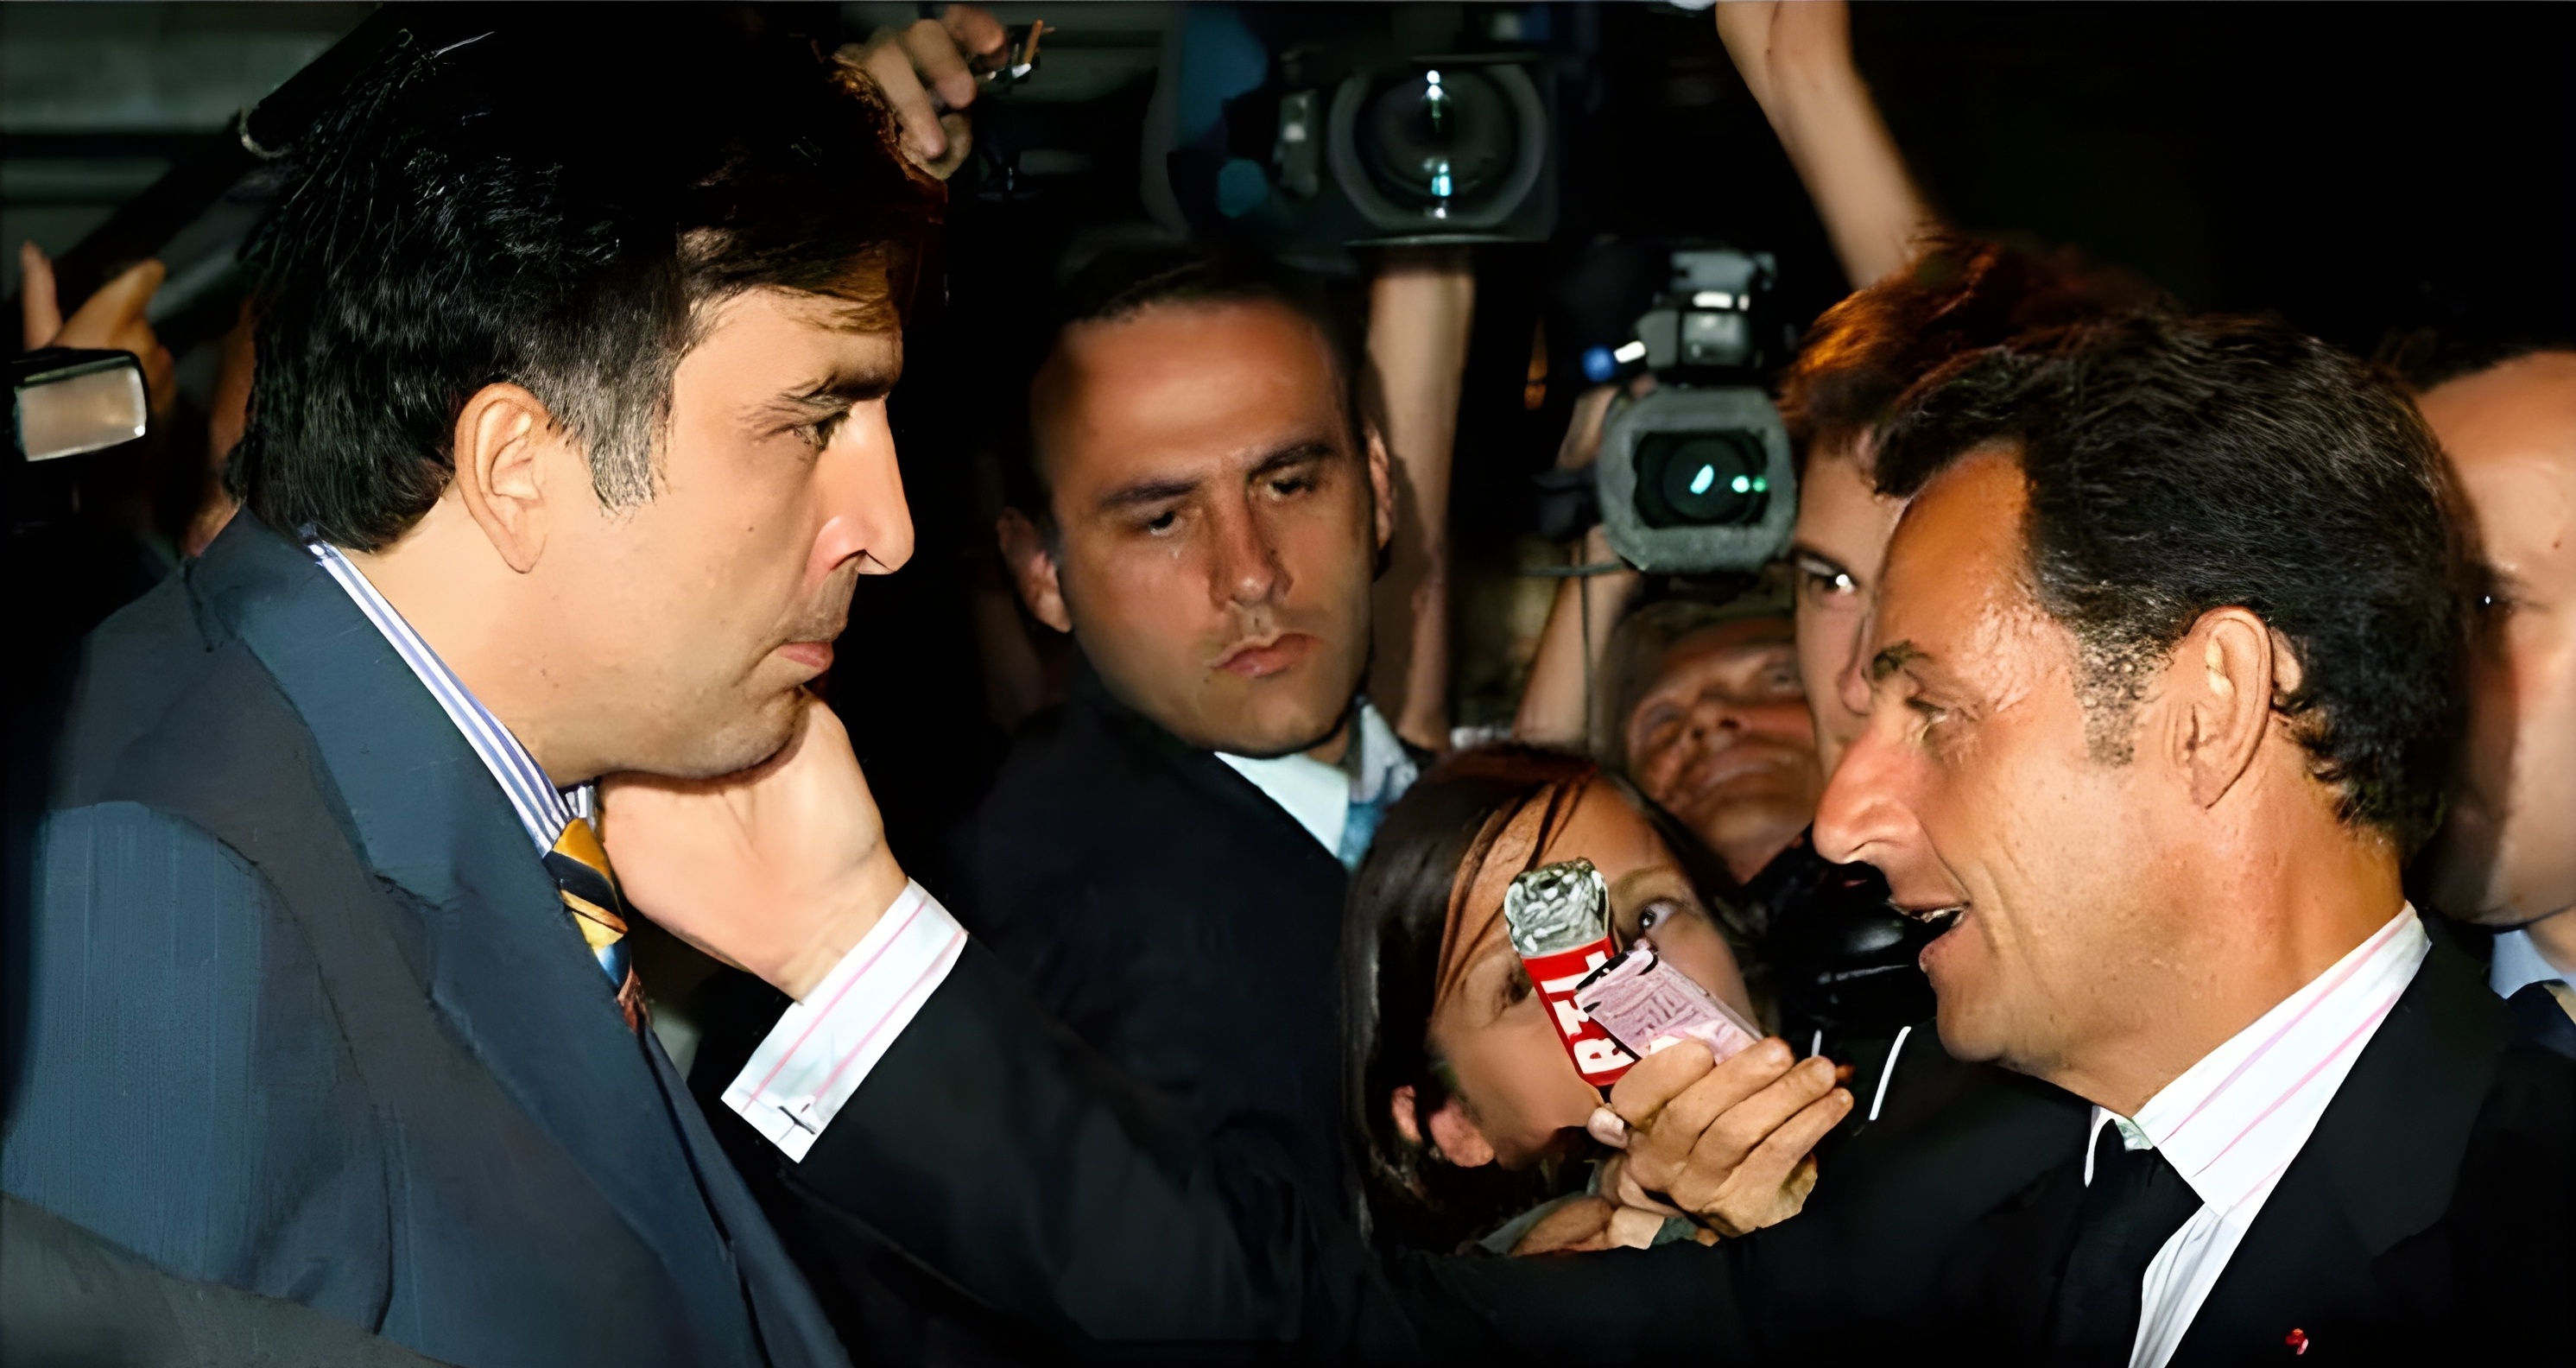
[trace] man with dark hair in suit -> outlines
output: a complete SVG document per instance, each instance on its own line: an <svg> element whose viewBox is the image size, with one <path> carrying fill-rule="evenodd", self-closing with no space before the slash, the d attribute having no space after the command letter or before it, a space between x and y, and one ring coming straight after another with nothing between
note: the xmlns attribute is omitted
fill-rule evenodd
<svg viewBox="0 0 2576 1368"><path fill-rule="evenodd" d="M1172 249L1112 252L1074 277L1059 331L1031 386L1027 457L998 530L1005 561L1028 612L1079 649L1067 702L1022 728L994 787L948 852L959 913L1059 1019L1121 1067L1179 1100L1207 1130L1261 1128L1295 1154L1320 1193L1339 1189L1344 1133L1338 1067L1339 936L1349 877L1384 811L1413 780L1416 759L1360 691L1370 655L1372 580L1395 525L1388 447L1362 401L1361 368L1342 318L1313 283L1254 262Z"/></svg>
<svg viewBox="0 0 2576 1368"><path fill-rule="evenodd" d="M781 889L855 889L853 851L888 861L847 749L811 748L764 774L694 790L642 786L610 800L642 899L800 999L790 1018L833 1045L781 1049L728 1099L797 1156L790 1189L816 1221L889 1239L994 1307L1099 1338L1401 1357L1427 1346L1519 1358L1871 1361L1941 1347L2003 1359L2155 1367L2325 1353L2350 1361L2541 1360L2560 1348L2550 1311L2576 1269L2576 1066L2524 1039L2463 957L2429 943L2397 876L2438 815L2469 576L2440 454L2401 394L2279 323L2145 318L2077 329L1970 355L1925 383L1886 434L1878 482L1906 499L1870 632L1873 709L1822 801L1819 848L1885 869L1900 905L1942 929L1926 955L1949 1053L2003 1063L2063 1099L2061 1135L1979 1144L1979 1119L1930 1096L1928 1120L1891 1099L1892 1145L1857 1137L1804 1215L1741 1240L1544 1261L1364 1260L1279 1166L1180 1138L1035 1017L931 902L910 891L881 919L858 896L781 899ZM1685 1202L1754 1164L1766 1105L1792 1102L1749 1050L1658 1107L1708 1057L1686 1046L1646 1059L1620 1083L1633 1177ZM850 1021L831 1004L884 1004Z"/></svg>
<svg viewBox="0 0 2576 1368"><path fill-rule="evenodd" d="M936 198L894 147L891 117L860 82L805 50L710 34L550 32L542 22L436 40L408 32L297 145L279 205L254 244L263 269L252 421L228 474L246 509L200 559L93 635L37 860L28 1057L0 1160L17 1233L58 1217L165 1273L305 1305L436 1359L466 1365L841 1364L842 1349L649 1029L622 902L593 827L592 781L614 769L717 776L762 761L827 718L801 687L828 667L855 577L900 567L912 543L883 405L901 367L900 310Z"/></svg>

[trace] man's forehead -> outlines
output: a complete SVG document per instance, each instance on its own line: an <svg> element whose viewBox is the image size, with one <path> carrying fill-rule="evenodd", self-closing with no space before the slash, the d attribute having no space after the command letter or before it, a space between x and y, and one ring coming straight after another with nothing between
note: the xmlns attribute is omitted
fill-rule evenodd
<svg viewBox="0 0 2576 1368"><path fill-rule="evenodd" d="M1033 386L1032 422L1039 452L1052 480L1074 475L1063 463L1078 454L1086 476L1120 481L1135 467L1258 461L1287 446L1315 442L1342 447L1341 396L1326 342L1312 324L1283 304L1256 300L1161 304L1119 319L1073 325Z"/></svg>
<svg viewBox="0 0 2576 1368"><path fill-rule="evenodd" d="M1890 668L1921 659L1960 668L1971 663L1956 657L2000 622L2024 617L2035 609L2023 569L2023 531L2028 489L2009 450L1973 452L1937 475L1910 501L1891 541L1879 591L1872 651Z"/></svg>

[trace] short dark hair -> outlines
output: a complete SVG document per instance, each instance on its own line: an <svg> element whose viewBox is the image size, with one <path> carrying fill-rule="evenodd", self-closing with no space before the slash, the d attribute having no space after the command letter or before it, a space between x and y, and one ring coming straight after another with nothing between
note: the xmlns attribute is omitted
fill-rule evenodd
<svg viewBox="0 0 2576 1368"><path fill-rule="evenodd" d="M2274 319L2138 315L2035 336L1957 360L1910 392L1882 439L1876 470L1880 492L1908 498L1968 452L2008 443L2028 484L2025 561L2040 606L2076 636L2094 753L2108 761L2126 758L2127 720L2155 667L2204 613L2228 605L2252 610L2292 645L2304 677L2276 706L2295 721L2317 777L2339 789L2344 820L2385 830L2409 854L2438 826L2458 704L2455 677L2472 580L2453 487L2437 446L2403 392L2358 362Z"/></svg>
<svg viewBox="0 0 2576 1368"><path fill-rule="evenodd" d="M710 303L767 286L845 300L859 326L898 328L919 238L936 216L937 190L896 152L889 114L865 80L794 42L752 40L652 15L560 35L540 18L437 49L407 32L295 144L279 200L251 244L260 279L251 421L226 477L248 507L272 526L367 550L399 538L438 498L453 470L452 424L473 392L496 381L524 384L585 446L598 496L613 506L649 499L674 371Z"/></svg>
<svg viewBox="0 0 2576 1368"><path fill-rule="evenodd" d="M1325 340L1341 391L1344 414L1356 450L1368 429L1381 422L1354 312L1323 280L1257 257L1184 244L1121 248L1102 253L1076 271L1064 286L1041 345L1029 368L1032 378L1069 329L1081 324L1118 322L1157 307L1263 302L1278 305L1309 322ZM1023 420L1014 439L1005 443L1004 499L1051 534L1054 527L1049 482L1037 456L1031 423Z"/></svg>
<svg viewBox="0 0 2576 1368"><path fill-rule="evenodd" d="M1847 296L1815 320L1778 384L1778 405L1802 460L1819 443L1842 444L1886 424L1905 389L1956 356L2002 343L2021 333L2075 323L2108 313L2172 307L2155 288L2131 277L2087 267L2069 250L2045 257L1995 242L1945 232L1925 239L1906 268Z"/></svg>

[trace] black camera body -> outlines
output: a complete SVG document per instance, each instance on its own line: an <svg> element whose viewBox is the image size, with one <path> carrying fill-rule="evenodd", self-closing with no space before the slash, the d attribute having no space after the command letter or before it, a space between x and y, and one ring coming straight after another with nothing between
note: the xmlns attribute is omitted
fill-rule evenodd
<svg viewBox="0 0 2576 1368"><path fill-rule="evenodd" d="M1594 478L1603 524L1614 551L1635 568L1655 573L1688 574L1756 570L1785 550L1796 516L1796 475L1786 427L1759 381L1768 360L1765 302L1776 270L1770 255L1714 247L1674 249L1668 287L1636 322L1636 337L1615 351L1587 359L1599 380L1640 366L1657 377L1654 391L1616 406L1606 422Z"/></svg>
<svg viewBox="0 0 2576 1368"><path fill-rule="evenodd" d="M1353 270L1352 247L1547 241L1556 226L1560 157L1555 66L1546 51L1523 40L1477 47L1457 25L1406 23L1438 11L1384 13L1295 10L1252 12L1204 6L1182 26L1179 59L1167 68L1158 101L1170 120L1168 151L1149 120L1147 162L1149 208L1164 196L1191 233L1215 240L1241 240L1298 265L1338 274Z"/></svg>

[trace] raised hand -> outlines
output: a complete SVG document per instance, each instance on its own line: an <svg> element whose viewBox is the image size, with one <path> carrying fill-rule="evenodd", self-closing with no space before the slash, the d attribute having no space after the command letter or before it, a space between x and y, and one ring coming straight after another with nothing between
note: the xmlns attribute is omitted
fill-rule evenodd
<svg viewBox="0 0 2576 1368"><path fill-rule="evenodd" d="M1610 1105L1627 1132L1617 1196L1623 1206L1651 1209L1660 1200L1731 1238L1796 1215L1816 1183L1817 1169L1810 1151L1853 1108L1852 1094L1837 1085L1836 1066L1820 1057L1798 1062L1785 1042L1773 1037L1717 1064L1704 1046L1689 1040L1643 1059L1614 1085Z"/></svg>
<svg viewBox="0 0 2576 1368"><path fill-rule="evenodd" d="M843 728L826 704L807 696L796 735L780 753L753 769L711 780L680 780L633 774L612 775L601 782L602 838L628 903L684 940L800 999L865 935L908 882L884 839L882 821Z"/></svg>
<svg viewBox="0 0 2576 1368"><path fill-rule="evenodd" d="M898 116L904 153L942 181L961 167L972 146L970 124L964 110L975 101L980 86L973 69L975 61L995 58L1007 39L1002 25L980 6L951 3L937 20L923 19L901 29L881 27L864 43L844 45L835 55L841 61L866 72L882 91Z"/></svg>
<svg viewBox="0 0 2576 1368"><path fill-rule="evenodd" d="M29 350L47 346L128 351L141 363L151 411L164 414L176 397L174 360L153 331L145 311L168 273L160 261L146 260L128 268L91 295L67 321L61 312L52 262L32 241L22 243L20 251L22 282L22 346Z"/></svg>

